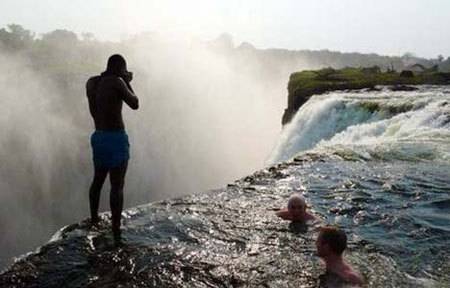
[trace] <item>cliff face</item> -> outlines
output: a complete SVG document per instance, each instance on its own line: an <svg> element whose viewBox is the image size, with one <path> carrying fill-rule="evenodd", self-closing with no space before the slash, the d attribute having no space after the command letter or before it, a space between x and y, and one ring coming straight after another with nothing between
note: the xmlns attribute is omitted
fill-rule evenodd
<svg viewBox="0 0 450 288"><path fill-rule="evenodd" d="M99 229L90 229L85 222L65 227L55 235L52 241L26 257L18 261L0 276L0 287L300 287L318 287L335 280L326 275L315 253L316 227L290 224L277 218L272 210L286 206L286 200L293 190L303 189L300 183L308 175L312 175L321 169L332 169L341 162L337 157L330 159L305 156L288 164L282 164L267 170L263 170L220 189L197 195L155 203L130 209L125 212L123 234L126 240L123 247L117 248L113 246L106 215ZM356 264L373 287L406 287L412 283L397 270L391 261L373 252L367 242L350 240L351 252L354 256L351 261ZM326 208L315 210L316 215L326 216ZM389 279L378 276L386 273L390 275ZM356 213L349 210L341 213Z"/></svg>
<svg viewBox="0 0 450 288"><path fill-rule="evenodd" d="M417 73L407 70L398 73L394 71L381 72L377 66L368 68L346 68L338 70L329 68L313 71L304 71L291 74L288 85L288 105L282 117L282 125L289 123L294 115L303 104L306 103L311 96L321 94L332 91L347 90L372 89L380 85L389 85L393 91L397 91L404 90L408 91L415 88L405 85L422 85L426 84L435 85L450 85L450 73L445 73L434 71L425 71Z"/></svg>

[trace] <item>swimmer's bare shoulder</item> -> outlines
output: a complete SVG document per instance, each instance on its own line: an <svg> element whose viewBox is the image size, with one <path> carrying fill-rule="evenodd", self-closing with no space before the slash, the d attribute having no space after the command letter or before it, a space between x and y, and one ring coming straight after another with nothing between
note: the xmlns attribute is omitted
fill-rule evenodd
<svg viewBox="0 0 450 288"><path fill-rule="evenodd" d="M289 211L287 210L289 209L283 208L276 212L276 215L281 218L285 220L292 220L292 217Z"/></svg>
<svg viewBox="0 0 450 288"><path fill-rule="evenodd" d="M323 275L321 277L325 283L324 287L366 287L361 275L356 274L352 275L349 274L347 275L341 271L340 273L329 271L328 271Z"/></svg>
<svg viewBox="0 0 450 288"><path fill-rule="evenodd" d="M359 287L363 286L364 284L363 277L354 271L350 271L352 272L348 272L345 276L344 274L344 280L345 278L346 282L356 285Z"/></svg>
<svg viewBox="0 0 450 288"><path fill-rule="evenodd" d="M295 220L299 220L307 222L311 221L314 222L321 222L321 219L312 214L308 212L305 212L305 217L301 219L297 219L294 217L292 215L287 208L283 208L275 212L276 215L284 220L294 221Z"/></svg>
<svg viewBox="0 0 450 288"><path fill-rule="evenodd" d="M307 212L305 212L305 220L308 221L314 221L319 220L316 216L311 213Z"/></svg>
<svg viewBox="0 0 450 288"><path fill-rule="evenodd" d="M361 286L364 284L363 277L348 264L346 264L344 268L340 271L336 271L336 275L337 274L345 281L349 283Z"/></svg>

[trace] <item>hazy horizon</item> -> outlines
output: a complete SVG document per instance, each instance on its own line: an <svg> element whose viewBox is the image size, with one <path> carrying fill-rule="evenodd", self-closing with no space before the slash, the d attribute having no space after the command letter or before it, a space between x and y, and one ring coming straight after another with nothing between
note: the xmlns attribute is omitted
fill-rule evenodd
<svg viewBox="0 0 450 288"><path fill-rule="evenodd" d="M344 52L374 53L382 55L400 56L409 51L419 57L434 58L442 54L446 59L450 54L450 39L446 39L447 29L450 25L450 2L441 0L425 1L418 0L380 1L363 1L353 0L337 1L327 0L318 2L300 1L262 1L252 0L242 3L236 0L224 2L217 0L176 1L172 0L162 2L154 1L132 0L127 2L116 0L101 0L94 3L86 3L80 0L69 1L58 1L44 0L38 2L23 0L3 0L0 4L0 28L13 23L40 34L59 29L66 29L80 34L86 32L93 33L98 40L117 41L126 37L148 31L171 35L189 35L204 40L211 40L223 33L231 34L237 45L243 42L248 42L259 48L277 48L295 50L328 50Z"/></svg>

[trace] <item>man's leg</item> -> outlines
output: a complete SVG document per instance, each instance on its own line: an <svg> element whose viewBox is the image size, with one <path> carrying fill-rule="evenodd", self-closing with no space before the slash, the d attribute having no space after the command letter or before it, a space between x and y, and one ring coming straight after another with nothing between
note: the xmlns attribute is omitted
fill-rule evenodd
<svg viewBox="0 0 450 288"><path fill-rule="evenodd" d="M93 224L97 223L99 219L98 216L98 210L99 206L100 194L102 187L108 173L108 169L104 168L100 168L96 167L95 169L93 182L92 182L89 193L90 207L91 217L91 221Z"/></svg>
<svg viewBox="0 0 450 288"><path fill-rule="evenodd" d="M110 177L111 187L110 198L110 202L112 217L112 228L115 240L120 240L120 227L121 215L123 207L123 191L125 176L127 168L128 161L125 161L121 166L114 168L110 168Z"/></svg>

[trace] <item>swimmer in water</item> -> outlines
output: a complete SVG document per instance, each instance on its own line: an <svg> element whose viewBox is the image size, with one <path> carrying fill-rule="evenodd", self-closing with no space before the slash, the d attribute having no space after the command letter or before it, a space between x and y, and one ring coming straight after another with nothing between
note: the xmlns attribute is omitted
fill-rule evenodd
<svg viewBox="0 0 450 288"><path fill-rule="evenodd" d="M329 226L321 227L316 243L318 256L325 262L327 273L334 274L342 280L349 283L357 285L363 285L363 279L361 275L352 268L349 264L344 261L343 253L347 246L347 238L345 232L337 228Z"/></svg>
<svg viewBox="0 0 450 288"><path fill-rule="evenodd" d="M277 216L285 220L289 220L295 222L305 222L318 219L315 216L306 211L306 203L304 197L299 194L300 193L295 193L289 198L287 208L282 209L276 212Z"/></svg>

